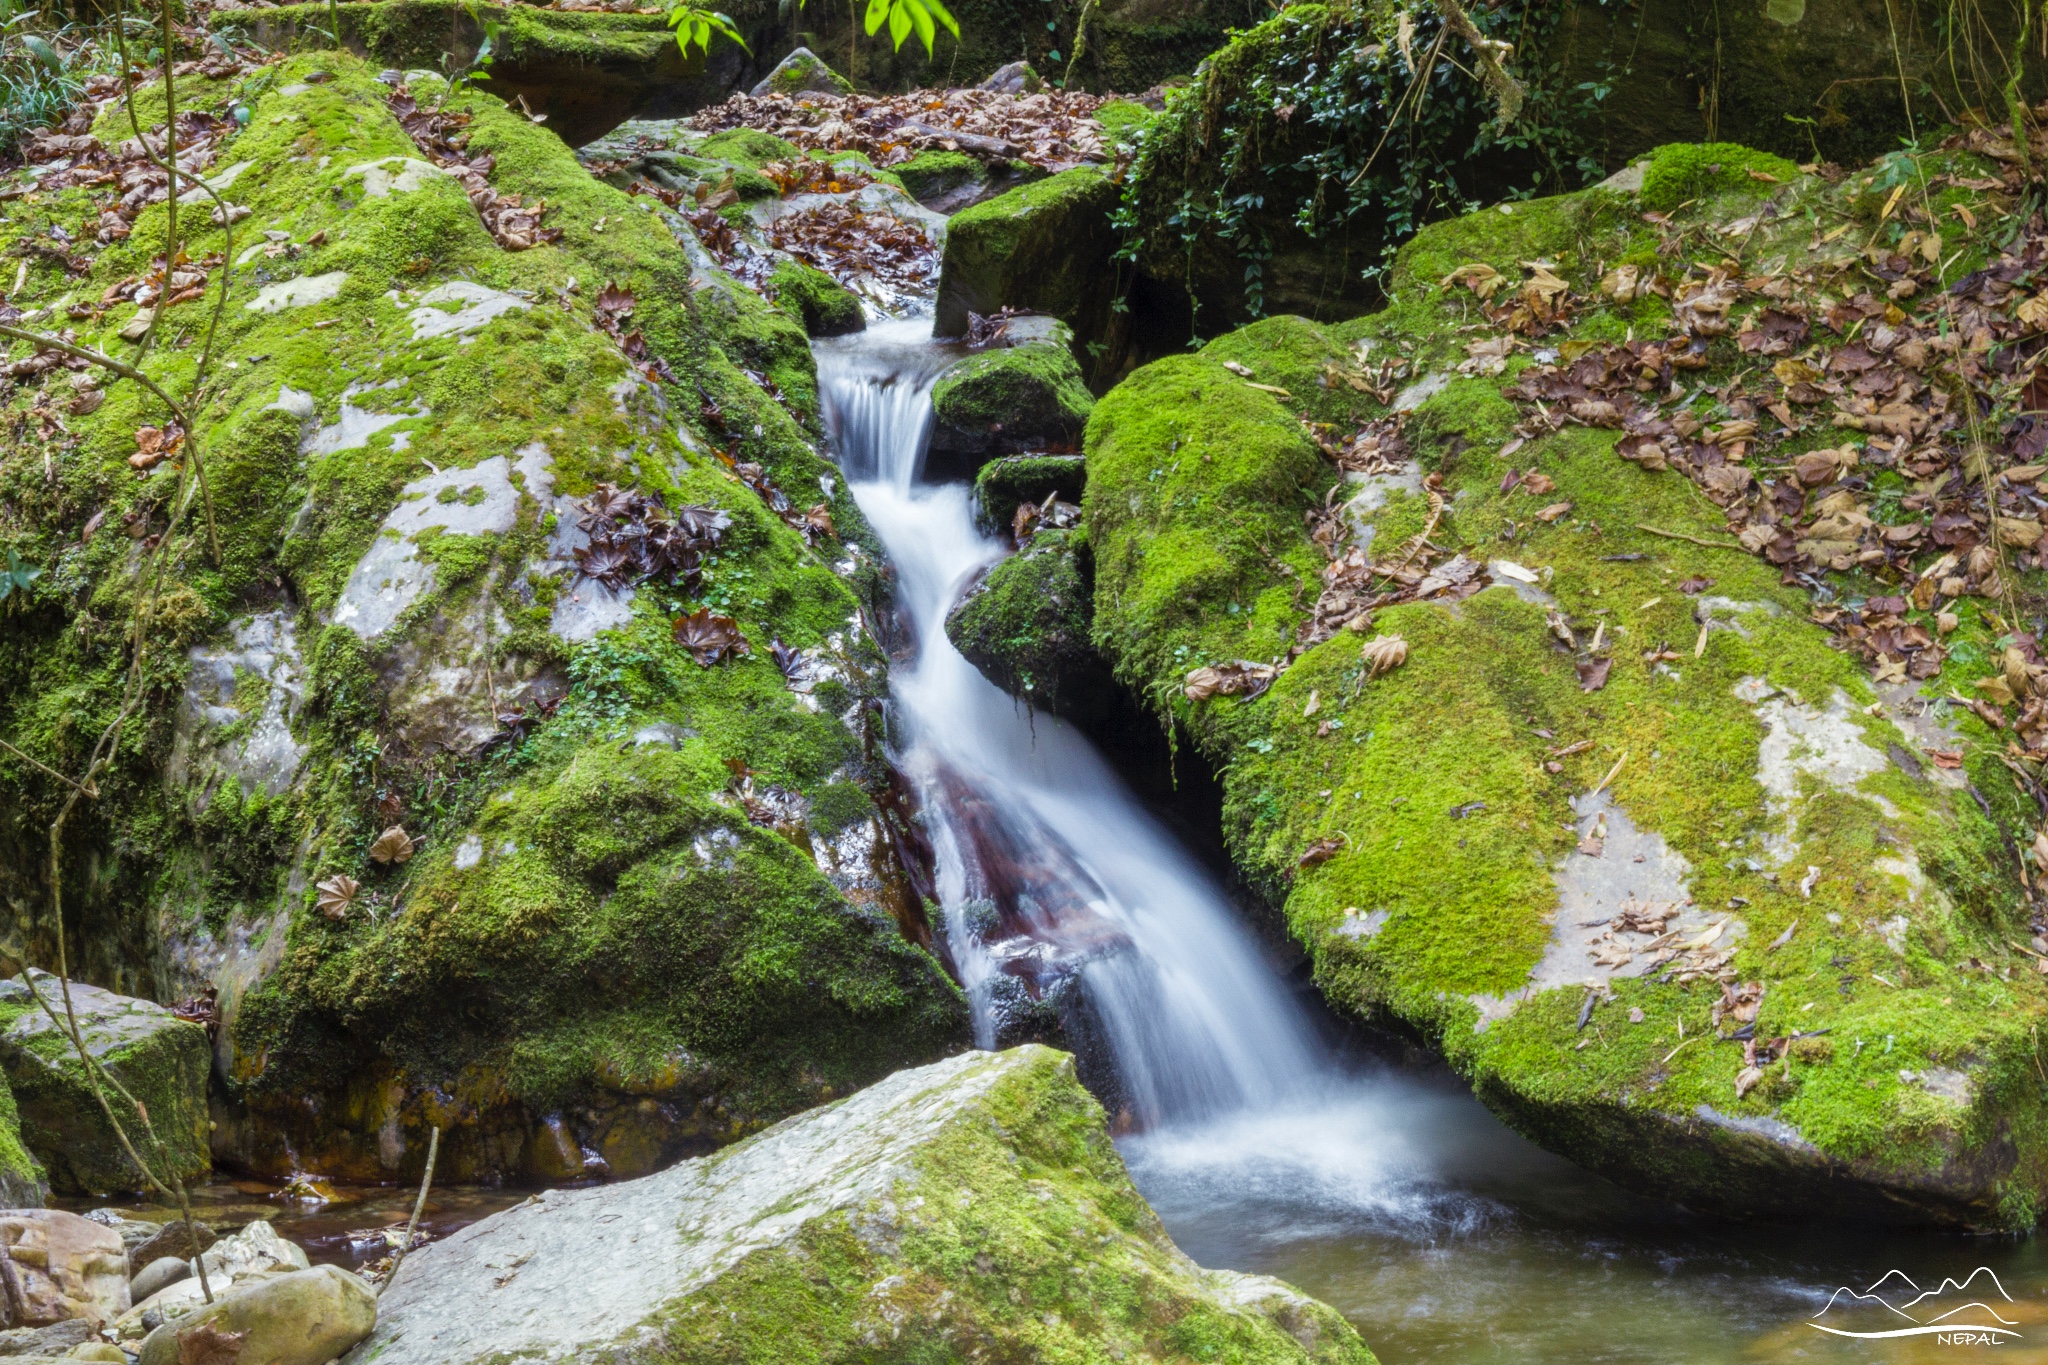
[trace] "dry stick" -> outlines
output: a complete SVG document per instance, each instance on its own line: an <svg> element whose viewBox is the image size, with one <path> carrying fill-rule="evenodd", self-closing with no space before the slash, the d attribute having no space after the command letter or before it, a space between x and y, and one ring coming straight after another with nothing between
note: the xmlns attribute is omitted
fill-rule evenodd
<svg viewBox="0 0 2048 1365"><path fill-rule="evenodd" d="M1690 542L1708 548L1737 551L1745 554L1750 553L1739 544L1713 541L1683 533L1669 531L1638 523L1635 529L1657 536Z"/></svg>
<svg viewBox="0 0 2048 1365"><path fill-rule="evenodd" d="M379 1296L394 1283L400 1267L411 1246L415 1230L430 1189L438 1152L438 1143L441 1130L436 1125L432 1130L428 1156L419 1193L406 1228L404 1239L394 1256L392 1266L378 1290Z"/></svg>

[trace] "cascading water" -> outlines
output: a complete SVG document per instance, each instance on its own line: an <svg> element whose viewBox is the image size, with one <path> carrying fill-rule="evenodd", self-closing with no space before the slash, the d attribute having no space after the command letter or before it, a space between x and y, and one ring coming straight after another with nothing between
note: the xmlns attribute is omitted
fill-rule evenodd
<svg viewBox="0 0 2048 1365"><path fill-rule="evenodd" d="M945 614L972 577L1004 552L975 529L964 485L923 485L918 478L934 380L958 354L929 341L929 323L903 320L816 347L825 416L853 494L889 552L898 580L898 604L915 639L915 660L895 673L896 760L918 790L932 838L950 951L973 1004L980 1043L994 1043L998 1014L1020 984L1076 976L1112 1058L1130 1118L1147 1128L1308 1102L1328 1083L1312 1032L1201 871L1144 814L1084 738L1055 718L1031 714L983 678L955 649L944 632Z"/></svg>
<svg viewBox="0 0 2048 1365"><path fill-rule="evenodd" d="M1011 1037L1037 994L1079 990L1129 1120L1118 1142L1135 1181L1183 1248L1204 1264L1277 1273L1346 1310L1388 1362L1698 1361L1723 1365L1829 1354L1797 1320L1823 1305L1833 1284L1873 1280L1891 1260L1962 1275L1992 1254L1971 1248L1931 1258L1925 1245L1817 1229L1760 1243L1630 1196L1508 1134L1458 1083L1339 1067L1201 871L1143 812L1080 734L1056 719L1027 711L984 679L948 642L943 618L960 593L1005 551L974 528L967 488L920 481L932 385L958 352L930 340L926 321L900 321L816 346L824 413L851 490L889 552L909 641L894 670L894 758L918 793L934 852L949 953L967 988L983 1046ZM2020 1250L2001 1259L2001 1274L2048 1282L2040 1256Z"/></svg>

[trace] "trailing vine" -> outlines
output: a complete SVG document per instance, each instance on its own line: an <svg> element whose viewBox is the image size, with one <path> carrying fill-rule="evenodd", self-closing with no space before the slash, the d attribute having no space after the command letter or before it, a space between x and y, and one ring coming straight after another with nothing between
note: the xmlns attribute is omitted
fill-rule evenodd
<svg viewBox="0 0 2048 1365"><path fill-rule="evenodd" d="M1393 249L1427 222L1467 211L1481 200L1575 189L1601 172L1580 131L1606 94L1605 82L1570 83L1561 62L1544 59L1562 9L1528 0L1503 0L1490 9L1419 1L1404 10L1379 0L1296 6L1253 29L1235 34L1145 132L1125 183L1118 224L1125 234L1125 255L1156 279L1176 280L1188 289L1198 332L1266 313L1274 253L1304 246L1341 256L1344 277L1333 293L1368 298ZM1194 285L1225 251L1242 270L1242 298L1204 319Z"/></svg>

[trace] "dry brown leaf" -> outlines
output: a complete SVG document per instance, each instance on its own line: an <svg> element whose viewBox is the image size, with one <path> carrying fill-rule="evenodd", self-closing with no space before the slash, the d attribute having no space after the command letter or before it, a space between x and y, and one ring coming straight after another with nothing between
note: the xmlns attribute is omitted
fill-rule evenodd
<svg viewBox="0 0 2048 1365"><path fill-rule="evenodd" d="M1361 656L1368 669L1368 678L1376 678L1402 665L1406 660L1408 653L1408 645L1404 637L1394 635L1376 637L1364 643Z"/></svg>
<svg viewBox="0 0 2048 1365"><path fill-rule="evenodd" d="M1554 522L1571 511L1574 504L1568 501L1563 501L1546 506L1535 513L1536 518L1547 523Z"/></svg>
<svg viewBox="0 0 2048 1365"><path fill-rule="evenodd" d="M214 1322L210 1321L176 1332L179 1365L234 1365L242 1352L249 1332L230 1332L221 1330Z"/></svg>
<svg viewBox="0 0 2048 1365"><path fill-rule="evenodd" d="M415 843L402 827L394 825L383 831L369 848L369 857L379 864L402 864L408 861L415 851Z"/></svg>
<svg viewBox="0 0 2048 1365"><path fill-rule="evenodd" d="M732 617L714 614L707 606L674 622L674 635L678 644L688 652L699 665L708 668L725 658L748 654L749 646Z"/></svg>
<svg viewBox="0 0 2048 1365"><path fill-rule="evenodd" d="M337 920L344 918L354 902L360 890L360 883L345 874L338 874L317 884L316 907L323 916Z"/></svg>

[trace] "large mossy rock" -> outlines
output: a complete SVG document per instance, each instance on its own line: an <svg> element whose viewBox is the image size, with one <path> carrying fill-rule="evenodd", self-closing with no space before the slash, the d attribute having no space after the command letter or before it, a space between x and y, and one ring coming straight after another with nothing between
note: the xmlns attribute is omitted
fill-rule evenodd
<svg viewBox="0 0 2048 1365"><path fill-rule="evenodd" d="M152 1183L137 1169L107 1117L71 1041L59 980L38 970L34 985L54 1017L39 1005L21 976L0 981L0 1064L19 1111L21 1139L42 1163L55 1190L69 1194L99 1194L150 1189ZM200 1180L210 1171L208 1089L212 1053L205 1030L157 1005L73 981L69 1001L87 1049L113 1080L144 1106L179 1179ZM127 1141L145 1156L155 1158L139 1122L126 1123ZM125 1118L125 1102L111 1090L106 1097ZM157 1179L167 1179L172 1172L157 1169Z"/></svg>
<svg viewBox="0 0 2048 1365"><path fill-rule="evenodd" d="M1017 341L971 355L948 370L932 389L933 414L924 472L929 480L972 479L983 465L996 456L1028 452L1057 453L1077 451L1093 401L1071 349L1072 334L1064 325L1054 324ZM1022 332L1026 322L1042 322L1046 319L1027 319L1011 325Z"/></svg>
<svg viewBox="0 0 2048 1365"><path fill-rule="evenodd" d="M1025 185L954 215L948 222L934 326L934 335L953 338L967 334L970 314L992 315L1005 307L1054 316L1085 338L1099 335L1107 328L1114 289L1113 254L1117 240L1109 218L1118 201L1118 190L1104 169L1083 166Z"/></svg>
<svg viewBox="0 0 2048 1365"><path fill-rule="evenodd" d="M965 1044L966 1017L873 795L887 780L874 723L884 660L861 623L879 585L873 541L819 445L815 375L802 325L714 267L683 222L592 178L555 134L472 87L450 100L496 191L542 202L560 240L513 252L497 244L459 182L430 165L390 112L374 65L323 52L234 78L180 81L181 99L253 106L212 162L251 215L239 228L202 439L223 560L181 531L150 645L156 673L95 802L75 809L66 832L66 909L79 973L167 1000L218 988L218 1149L248 1170L417 1180L431 1127L442 1127L440 1178L458 1181L641 1173ZM145 562L121 526L160 531L179 471L135 472L136 428L165 418L141 389L117 384L98 407L0 449L0 476L48 487L5 545L46 572L11 608L0 664L0 735L50 769L74 771L121 705L125 631ZM611 586L581 573L587 499L613 485L726 521L695 576ZM50 962L43 831L67 789L38 768L0 757L0 888L10 952ZM160 205L74 277L34 264L13 302L26 311L142 273L165 237ZM0 226L7 243L98 211L85 188L46 193ZM697 657L677 642L677 621L729 616L746 649ZM83 342L120 349L132 304L75 324ZM62 371L14 387L11 412L71 396ZM608 281L633 297L625 325L592 309ZM186 385L193 356L164 345L146 361ZM205 1113L151 1100L160 1126L195 1119L203 1169ZM410 860L370 856L392 826L409 840ZM195 260L228 248L211 227L188 243ZM37 1095L15 1081L34 1151ZM112 106L96 126L109 144L128 134Z"/></svg>
<svg viewBox="0 0 2048 1365"><path fill-rule="evenodd" d="M643 1180L549 1194L416 1251L382 1299L377 1330L348 1360L356 1365L476 1365L504 1359L706 1362L792 1356L822 1362L988 1358L1370 1365L1372 1353L1337 1312L1270 1278L1199 1269L1179 1252L1130 1182L1097 1103L1076 1081L1071 1058L1038 1045L1000 1053L977 1052L893 1076L839 1103L796 1117L735 1147ZM634 1238L630 1254L620 1255L622 1228Z"/></svg>
<svg viewBox="0 0 2048 1365"><path fill-rule="evenodd" d="M1733 152L1662 149L1643 182L1707 179L1665 244L1633 195L1602 189L1486 210L1425 229L1399 255L1387 310L1334 328L1277 318L1137 371L1099 401L1088 424L1085 522L1095 556L1094 634L1120 676L1224 774L1226 838L1239 869L1283 909L1329 1000L1429 1035L1490 1107L1538 1142L1659 1197L1736 1215L1829 1213L2021 1230L2048 1205L2048 1126L2034 1037L2048 1006L2048 984L2019 945L2033 932L2018 853L2040 818L2003 759L2008 740L1966 706L1935 707L1996 668L2003 607L1954 578L1949 619L1911 608L1916 627L1942 632L1947 661L1920 681L1879 684L1821 623L1895 586L1838 556L1823 599L1735 541L1721 509L1681 473L1619 459L1612 416L1548 424L1502 395L1523 367L1677 329L1665 297L1599 285L1619 265L1701 283L1737 231L1758 271L1677 391L1705 423L1729 421L1716 394L1748 368L1767 308L1843 294L1857 261L1809 229L1814 214L1868 237L1884 212L1876 177L1716 177ZM1333 552L1386 565L1325 627L1371 606L1426 534L1431 566L1476 565L1480 592L1378 607L1348 630L1311 629ZM1474 291L1445 277L1504 278L1503 319L1541 261L1572 291L1570 318L1505 355ZM1868 439L1806 406L1796 441L1760 410L1771 443L1748 459L1755 480L1791 478L1790 454ZM1341 448L1366 419L1382 454L1370 471L1340 477L1307 422ZM1947 283L1977 268L2012 224L1997 219L1942 259ZM1229 694L1199 670L1243 661L1278 671L1270 687ZM1905 496L1913 484L1875 456L1855 498ZM1373 670L1361 641L1400 636L1406 662ZM1985 162L1946 153L1926 171L1982 181ZM1812 365L1845 344L1814 317ZM2015 590L2031 601L2042 585L2030 569ZM1669 937L1625 926L1659 916Z"/></svg>

